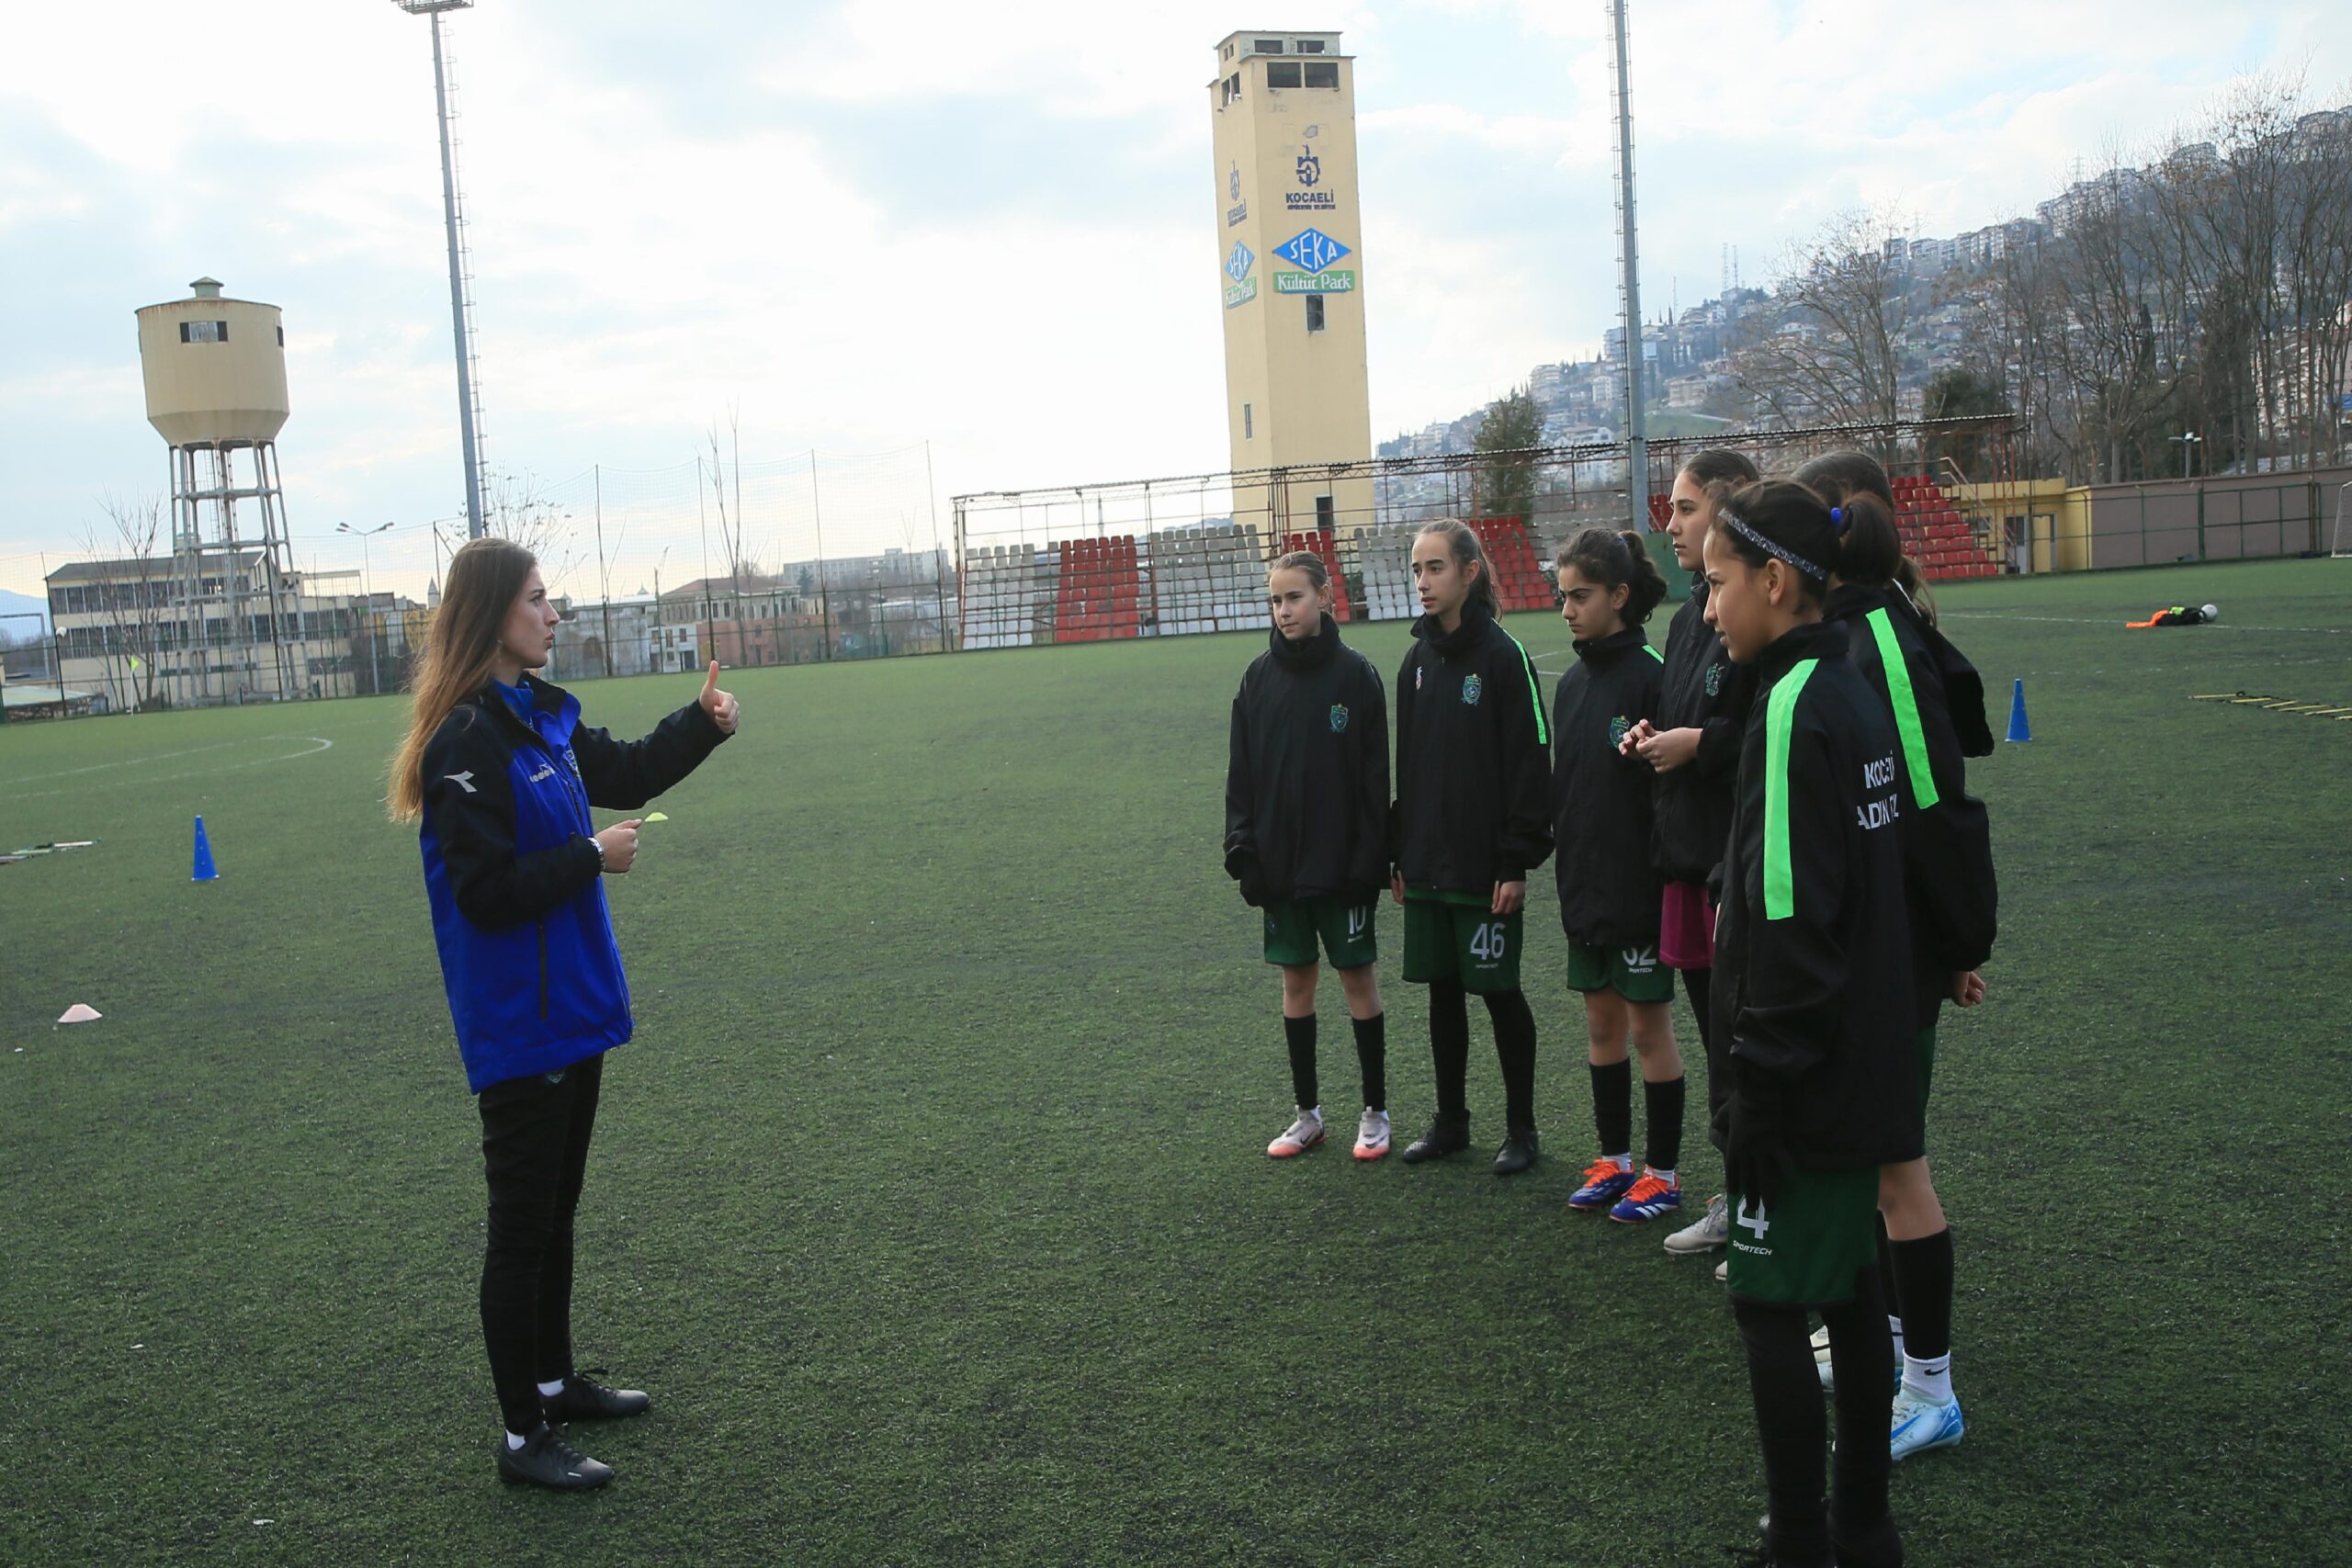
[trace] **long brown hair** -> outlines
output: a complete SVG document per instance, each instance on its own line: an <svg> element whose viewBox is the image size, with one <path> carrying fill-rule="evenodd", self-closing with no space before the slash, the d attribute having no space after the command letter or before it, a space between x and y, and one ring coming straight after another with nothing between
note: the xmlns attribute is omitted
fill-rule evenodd
<svg viewBox="0 0 2352 1568"><path fill-rule="evenodd" d="M413 682L413 705L410 728L390 765L388 810L395 822L413 820L423 808L422 763L425 749L447 716L490 680L504 622L537 562L532 552L504 538L484 537L469 541L451 557L442 604L432 616Z"/></svg>

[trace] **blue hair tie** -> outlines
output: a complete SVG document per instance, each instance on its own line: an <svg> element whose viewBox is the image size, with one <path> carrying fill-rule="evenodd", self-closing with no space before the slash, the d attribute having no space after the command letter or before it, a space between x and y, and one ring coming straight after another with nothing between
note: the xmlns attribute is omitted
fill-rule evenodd
<svg viewBox="0 0 2352 1568"><path fill-rule="evenodd" d="M1840 534L1847 530L1848 523L1844 510L1840 507L1833 506L1830 510L1829 516L1834 529Z"/></svg>

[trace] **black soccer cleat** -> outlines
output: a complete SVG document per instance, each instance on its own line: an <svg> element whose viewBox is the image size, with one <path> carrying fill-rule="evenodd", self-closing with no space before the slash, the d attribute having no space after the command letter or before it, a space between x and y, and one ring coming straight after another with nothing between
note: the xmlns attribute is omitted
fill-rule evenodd
<svg viewBox="0 0 2352 1568"><path fill-rule="evenodd" d="M641 1391L608 1389L585 1373L576 1371L566 1377L561 1392L551 1397L543 1397L542 1404L548 1421L555 1423L581 1420L614 1419L643 1414L650 1408L650 1396Z"/></svg>
<svg viewBox="0 0 2352 1568"><path fill-rule="evenodd" d="M584 1491L601 1487L613 1480L613 1470L573 1449L553 1427L543 1421L519 1450L510 1448L503 1434L496 1446L497 1469L502 1482L532 1484L560 1491Z"/></svg>
<svg viewBox="0 0 2352 1568"><path fill-rule="evenodd" d="M1510 1130L1494 1160L1493 1170L1498 1177L1522 1172L1536 1163L1539 1153L1539 1139L1535 1129Z"/></svg>
<svg viewBox="0 0 2352 1568"><path fill-rule="evenodd" d="M1469 1147L1469 1128L1467 1117L1453 1121L1441 1114L1431 1124L1428 1132L1407 1147L1400 1156L1406 1164L1416 1164L1442 1157Z"/></svg>

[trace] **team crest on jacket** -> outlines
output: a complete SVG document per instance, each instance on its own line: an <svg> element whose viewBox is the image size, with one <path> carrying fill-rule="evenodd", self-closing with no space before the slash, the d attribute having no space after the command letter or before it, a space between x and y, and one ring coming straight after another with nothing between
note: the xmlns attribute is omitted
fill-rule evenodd
<svg viewBox="0 0 2352 1568"><path fill-rule="evenodd" d="M1610 726L1610 742L1612 749L1621 745L1631 727L1628 716L1621 714L1612 717Z"/></svg>
<svg viewBox="0 0 2352 1568"><path fill-rule="evenodd" d="M1703 682L1706 696L1714 697L1720 694L1724 667L1720 662L1711 662L1706 671Z"/></svg>
<svg viewBox="0 0 2352 1568"><path fill-rule="evenodd" d="M1417 664L1414 672L1414 684L1417 691L1420 689L1423 682L1423 678L1425 671L1424 668Z"/></svg>
<svg viewBox="0 0 2352 1568"><path fill-rule="evenodd" d="M1479 703L1483 690L1482 677L1474 673L1464 677L1462 688L1462 699L1465 705L1476 705Z"/></svg>
<svg viewBox="0 0 2352 1568"><path fill-rule="evenodd" d="M1329 716L1331 730L1336 734L1344 734L1348 727L1351 713L1345 705L1335 705L1330 708Z"/></svg>

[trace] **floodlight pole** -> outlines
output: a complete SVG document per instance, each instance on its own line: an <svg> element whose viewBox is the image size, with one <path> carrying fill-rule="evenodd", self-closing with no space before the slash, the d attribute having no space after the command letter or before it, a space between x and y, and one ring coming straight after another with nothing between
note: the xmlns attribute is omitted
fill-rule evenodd
<svg viewBox="0 0 2352 1568"><path fill-rule="evenodd" d="M467 498L468 537L481 537L487 530L482 507L466 304L452 143L440 16L443 11L470 7L474 0L394 0L405 12L428 14L431 26L436 111L444 188L445 220Z"/></svg>
<svg viewBox="0 0 2352 1568"><path fill-rule="evenodd" d="M1609 0L1613 45L1620 220L1623 346L1626 357L1629 526L1640 534L1650 531L1643 378L1643 352L1638 282L1634 155L1631 126L1626 0Z"/></svg>
<svg viewBox="0 0 2352 1568"><path fill-rule="evenodd" d="M485 524L481 504L478 453L473 418L473 402L456 204L454 173L439 12L437 8L430 16L434 58L436 106L445 201L445 219L468 509L469 538L484 536Z"/></svg>

